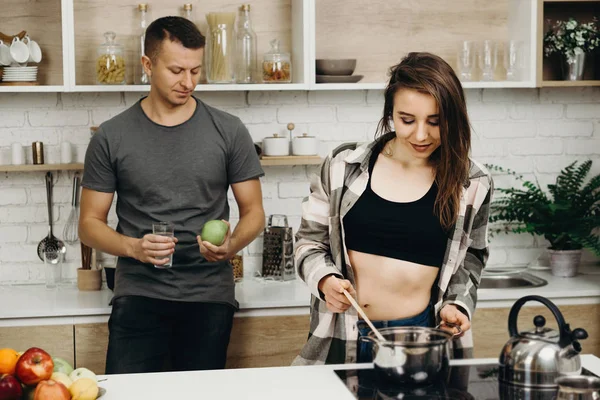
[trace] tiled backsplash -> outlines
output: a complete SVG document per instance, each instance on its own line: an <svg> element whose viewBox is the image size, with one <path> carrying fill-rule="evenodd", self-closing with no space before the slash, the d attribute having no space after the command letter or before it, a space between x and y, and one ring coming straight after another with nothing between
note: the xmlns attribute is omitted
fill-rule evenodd
<svg viewBox="0 0 600 400"><path fill-rule="evenodd" d="M549 89L501 89L467 90L468 106L473 128L473 156L480 161L497 164L538 180L544 185L553 180L558 172L572 160L594 159L593 173L600 173L600 88L553 88ZM241 117L256 142L274 133L287 134L286 126L288 122L296 123L295 136L306 132L319 138L321 156L344 141L365 141L372 138L383 107L382 91L316 91L312 92L226 92L196 93L205 102ZM81 162L90 137L89 127L99 124L130 106L141 97L140 93L88 93L66 94L45 93L0 94L0 164L10 164L10 145L16 141L29 149L33 141L44 141L47 163L60 162L60 143L67 140L74 145L76 159ZM44 172L0 173L0 283L43 283L42 264L36 253L37 244L47 233L47 217ZM308 194L310 174L318 170L316 166L265 167L266 176L262 180L266 214L282 213L287 215L295 230L300 223L301 199ZM544 241L527 235L493 237L489 265L527 265L543 253ZM60 237L70 211L73 172L56 172L55 176L54 203L55 234ZM260 268L262 241L260 237L244 251L244 274L251 275ZM72 279L79 264L80 251L78 246L68 246L66 265ZM499 175L495 180L497 187L505 187L513 182ZM233 223L237 218L237 209L231 196ZM105 256L101 262L106 265L114 264L114 258ZM113 227L116 223L116 217L112 209L108 220ZM586 260L593 260L592 255L586 254ZM30 150L26 157L31 164Z"/></svg>

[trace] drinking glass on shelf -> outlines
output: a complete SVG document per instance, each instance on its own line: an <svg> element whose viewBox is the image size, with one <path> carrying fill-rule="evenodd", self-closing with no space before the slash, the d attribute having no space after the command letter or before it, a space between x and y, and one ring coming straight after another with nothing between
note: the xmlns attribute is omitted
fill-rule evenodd
<svg viewBox="0 0 600 400"><path fill-rule="evenodd" d="M475 48L475 43L472 41L464 41L460 44L457 56L457 67L459 74L460 79L463 81L472 81L474 77L474 71L476 55Z"/></svg>
<svg viewBox="0 0 600 400"><path fill-rule="evenodd" d="M61 283L62 277L62 269L63 255L60 249L47 249L43 251L44 264L46 283L46 289L54 289Z"/></svg>
<svg viewBox="0 0 600 400"><path fill-rule="evenodd" d="M497 65L497 55L498 51L497 46L495 42L491 40L484 40L481 45L479 53L479 67L482 73L482 81L494 81L494 73L496 69Z"/></svg>
<svg viewBox="0 0 600 400"><path fill-rule="evenodd" d="M504 43L504 67L506 71L506 79L510 81L517 81L521 79L521 73L523 66L523 42L518 40L510 40Z"/></svg>

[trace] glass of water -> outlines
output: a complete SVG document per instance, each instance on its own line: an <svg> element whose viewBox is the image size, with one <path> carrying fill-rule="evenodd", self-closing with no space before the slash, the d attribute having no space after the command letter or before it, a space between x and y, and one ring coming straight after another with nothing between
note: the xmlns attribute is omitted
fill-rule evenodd
<svg viewBox="0 0 600 400"><path fill-rule="evenodd" d="M46 282L46 289L54 289L61 283L62 273L62 269L63 255L60 250L44 250L43 254Z"/></svg>
<svg viewBox="0 0 600 400"><path fill-rule="evenodd" d="M170 222L160 222L152 224L153 234L173 238L174 236L174 224ZM173 260L173 254L168 255L170 256L164 257L169 259L169 261L162 265L153 265L157 268L171 268ZM163 257L158 259L164 259Z"/></svg>

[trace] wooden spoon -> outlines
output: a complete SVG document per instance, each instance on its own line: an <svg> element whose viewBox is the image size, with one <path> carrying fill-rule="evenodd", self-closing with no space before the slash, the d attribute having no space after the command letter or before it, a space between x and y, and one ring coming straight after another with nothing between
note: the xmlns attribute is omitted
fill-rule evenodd
<svg viewBox="0 0 600 400"><path fill-rule="evenodd" d="M379 340L383 343L384 342L386 342L386 340L383 336L374 326L363 310L356 302L352 296L348 293L346 289L343 289L343 293L347 298L355 309L356 309L359 314L371 329Z"/></svg>

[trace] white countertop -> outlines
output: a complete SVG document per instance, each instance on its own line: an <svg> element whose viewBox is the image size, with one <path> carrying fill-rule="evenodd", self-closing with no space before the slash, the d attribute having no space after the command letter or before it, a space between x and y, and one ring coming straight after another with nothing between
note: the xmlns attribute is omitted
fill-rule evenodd
<svg viewBox="0 0 600 400"><path fill-rule="evenodd" d="M238 369L183 372L112 375L100 376L100 385L107 391L101 400L143 399L148 400L181 398L265 400L304 400L308 399L345 400L353 400L354 398L345 385L335 374L334 369L368 368L370 364L336 365ZM583 367L600 376L600 358L589 355L582 355ZM497 359L477 359L475 360L452 360L450 365L479 364L497 363Z"/></svg>
<svg viewBox="0 0 600 400"><path fill-rule="evenodd" d="M69 323L68 318L79 317L78 322L95 322L94 320L82 321L83 317L101 317L106 321L111 311L109 303L113 293L108 289L90 292L82 292L72 285L49 291L40 285L19 285L17 286L2 286L0 292L0 326L17 325L27 319L36 319L35 323L41 323L45 319L57 319L45 323ZM509 307L519 298L526 295L537 294L548 298L557 304L579 304L600 303L600 267L590 267L583 270L584 273L572 278L561 278L553 276L547 271L527 271L548 281L548 285L536 288L496 289L479 289L478 308L499 307ZM250 278L236 284L236 297L240 305L239 316L307 314L310 300L310 293L305 284L299 280L284 282L267 281L255 278Z"/></svg>

